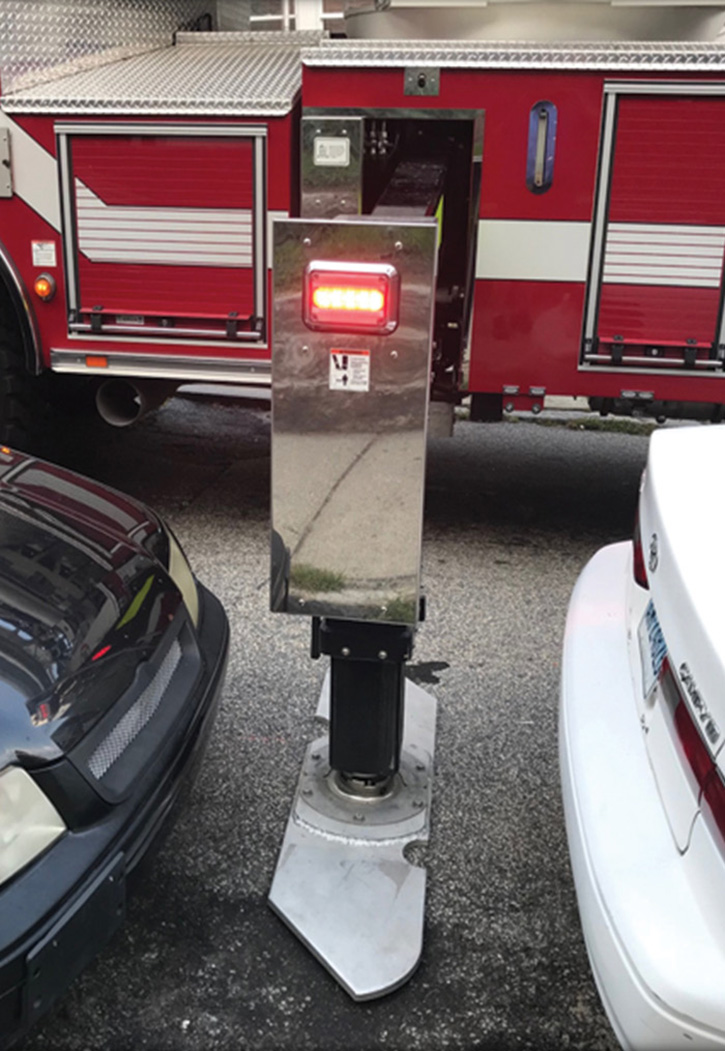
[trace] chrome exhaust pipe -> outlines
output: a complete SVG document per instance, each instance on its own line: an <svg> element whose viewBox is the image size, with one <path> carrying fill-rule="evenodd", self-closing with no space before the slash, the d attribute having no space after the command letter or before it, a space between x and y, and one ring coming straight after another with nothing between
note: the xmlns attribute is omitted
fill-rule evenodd
<svg viewBox="0 0 725 1051"><path fill-rule="evenodd" d="M96 407L103 420L110 425L116 427L126 427L138 421L149 412L161 406L176 390L179 384L167 381L141 380L116 377L103 381L96 393Z"/></svg>

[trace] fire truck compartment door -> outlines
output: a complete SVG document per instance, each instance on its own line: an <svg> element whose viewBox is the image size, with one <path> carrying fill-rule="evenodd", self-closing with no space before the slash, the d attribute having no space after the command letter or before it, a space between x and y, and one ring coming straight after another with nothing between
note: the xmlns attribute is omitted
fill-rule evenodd
<svg viewBox="0 0 725 1051"><path fill-rule="evenodd" d="M722 187L725 164L725 97L622 94L608 101L617 108L609 157L603 156L604 167L611 162L611 178L606 210L601 207L598 221L603 225L602 256L597 262L601 278L594 331L599 348L616 341L627 347L643 347L646 353L668 353L667 347L699 347L701 356L714 358L719 338L721 285L725 239L725 194Z"/></svg>
<svg viewBox="0 0 725 1051"><path fill-rule="evenodd" d="M418 620L425 455L437 249L437 224L434 217L403 223L362 218L347 220L283 220L274 222L274 300L272 378L273 425L272 438L273 608L282 611L348 619L413 624ZM367 320L364 313L371 304L385 316ZM331 318L324 320L328 302Z"/></svg>
<svg viewBox="0 0 725 1051"><path fill-rule="evenodd" d="M64 211L65 259L71 329L108 333L168 330L168 335L240 339L259 330L264 313L264 184L264 128L223 125L200 128L189 125L80 125L57 126Z"/></svg>

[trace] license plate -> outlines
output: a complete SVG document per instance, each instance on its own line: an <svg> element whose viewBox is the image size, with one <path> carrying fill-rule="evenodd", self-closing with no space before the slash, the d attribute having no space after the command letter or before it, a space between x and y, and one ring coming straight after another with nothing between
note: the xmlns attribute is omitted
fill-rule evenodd
<svg viewBox="0 0 725 1051"><path fill-rule="evenodd" d="M638 628L638 634L642 672L642 684L644 696L649 694L658 677L667 652L667 648L652 600L650 600Z"/></svg>

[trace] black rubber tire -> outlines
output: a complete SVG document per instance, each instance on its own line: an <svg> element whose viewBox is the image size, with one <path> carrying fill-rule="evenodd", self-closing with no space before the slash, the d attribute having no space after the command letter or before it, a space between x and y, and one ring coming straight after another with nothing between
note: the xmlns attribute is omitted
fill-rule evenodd
<svg viewBox="0 0 725 1051"><path fill-rule="evenodd" d="M25 367L22 342L18 333L5 324L0 324L0 443L19 449L30 451L40 432L44 407L38 379L29 374Z"/></svg>

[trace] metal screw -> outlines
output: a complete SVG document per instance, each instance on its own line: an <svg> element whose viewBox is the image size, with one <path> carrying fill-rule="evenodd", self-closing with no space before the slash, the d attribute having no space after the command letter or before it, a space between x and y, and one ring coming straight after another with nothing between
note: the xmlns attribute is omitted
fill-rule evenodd
<svg viewBox="0 0 725 1051"><path fill-rule="evenodd" d="M344 657L349 657L350 655L350 649L347 647L342 647L341 650L341 655Z"/></svg>
<svg viewBox="0 0 725 1051"><path fill-rule="evenodd" d="M305 600L301 599L298 599L298 605L301 607L305 605Z"/></svg>
<svg viewBox="0 0 725 1051"><path fill-rule="evenodd" d="M366 820L364 815L357 813L353 815L353 819L355 822L362 823Z"/></svg>
<svg viewBox="0 0 725 1051"><path fill-rule="evenodd" d="M384 661L385 660L386 660L388 656L387 651L383 650L380 650L378 654L379 659Z"/></svg>
<svg viewBox="0 0 725 1051"><path fill-rule="evenodd" d="M310 247L311 245L311 240L309 237L305 237L302 242L304 247ZM316 205L320 203L319 199L316 203Z"/></svg>
<svg viewBox="0 0 725 1051"><path fill-rule="evenodd" d="M341 207L343 207L347 205L346 199L341 199L340 204Z"/></svg>
<svg viewBox="0 0 725 1051"><path fill-rule="evenodd" d="M403 247L403 243L400 241L396 241L394 245L395 250L398 252L402 251Z"/></svg>
<svg viewBox="0 0 725 1051"><path fill-rule="evenodd" d="M396 359L398 358L398 354L397 350L392 350L390 355L392 359Z"/></svg>

